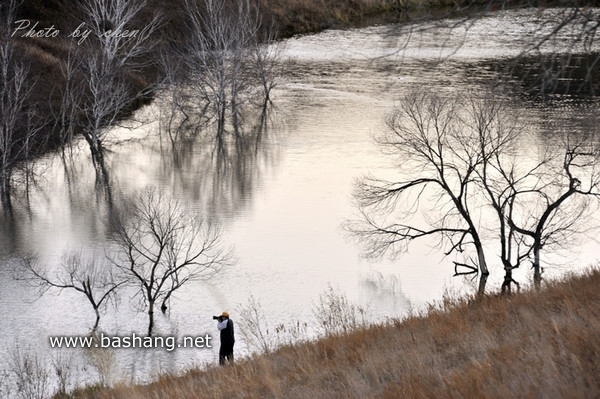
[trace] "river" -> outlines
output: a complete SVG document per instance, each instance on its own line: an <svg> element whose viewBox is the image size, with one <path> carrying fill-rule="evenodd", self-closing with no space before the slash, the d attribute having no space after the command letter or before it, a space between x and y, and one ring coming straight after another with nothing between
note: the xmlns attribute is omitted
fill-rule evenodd
<svg viewBox="0 0 600 399"><path fill-rule="evenodd" d="M453 276L452 262L430 242L415 243L403 257L368 262L342 228L342 222L359 217L351 198L355 181L368 174L380 177L394 177L393 160L378 149L372 138L385 128L385 119L403 93L418 86L436 91L481 90L497 74L488 66L519 55L539 25L535 11L500 11L467 24L413 25L412 29L381 26L325 32L288 39L280 44L287 68L275 92L263 134L252 149L232 154L224 168L215 168L214 144L200 139L176 155L160 136L155 119L161 111L161 99L135 113L127 127L111 130L107 165L110 172L110 188L98 186L85 142L76 147L67 169L58 155L49 155L35 164L39 176L27 199L16 200L12 214L0 216L0 307L4 312L0 325L0 359L9 359L15 345L46 358L54 356L47 337L86 335L93 324L94 314L83 295L67 290L49 291L39 299L35 288L13 278L19 267L19 254L35 253L52 269L66 251L75 249L103 258L108 237L107 220L113 206L148 185L160 187L192 208L217 219L222 224L224 245L232 247L239 262L211 281L190 283L177 292L166 316L157 315L157 333L180 336L217 335L212 316L226 310L238 322L240 305L246 305L251 295L260 302L271 334L277 324L307 323L306 337L314 336L313 327L320 316L313 314L320 295L330 287L364 309L370 322L403 316L441 299L446 292L455 295L474 293L478 282ZM110 379L148 381L161 372L179 372L193 366L217 363L218 346L209 349L147 350L116 349ZM525 114L531 138L554 126L585 130L588 116L598 114L598 105L593 98L581 102L566 94L541 103L523 98L519 108ZM144 334L148 316L137 310L125 290L116 308L108 307L99 327L109 335ZM590 237L545 265L549 277L563 274L574 263L585 266L596 262L597 244ZM88 360L79 350L65 351L80 368L76 384L99 380L94 367L81 371ZM502 277L501 266L494 263L488 287L497 291ZM241 356L249 352L238 331L236 354ZM516 272L516 278L526 285L532 273L525 269ZM548 43L547 52L564 42Z"/></svg>

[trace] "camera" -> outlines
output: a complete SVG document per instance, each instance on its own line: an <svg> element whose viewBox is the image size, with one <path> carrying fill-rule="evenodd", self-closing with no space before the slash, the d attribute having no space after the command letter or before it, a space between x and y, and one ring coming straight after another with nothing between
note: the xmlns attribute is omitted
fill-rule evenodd
<svg viewBox="0 0 600 399"><path fill-rule="evenodd" d="M220 316L213 316L213 320L220 320Z"/></svg>

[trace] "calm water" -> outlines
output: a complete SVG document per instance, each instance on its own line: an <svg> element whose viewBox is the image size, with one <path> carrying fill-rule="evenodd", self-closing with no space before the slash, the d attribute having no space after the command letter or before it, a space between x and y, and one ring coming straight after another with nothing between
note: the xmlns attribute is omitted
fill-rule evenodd
<svg viewBox="0 0 600 399"><path fill-rule="evenodd" d="M354 180L368 174L380 177L394 177L393 162L374 145L373 136L384 129L384 118L392 109L397 98L415 85L446 92L465 89L479 90L494 74L481 63L518 55L528 31L537 28L535 12L501 12L476 22L473 26L444 29L420 25L412 28L411 41L406 44L408 33L388 26L340 31L336 30L290 39L283 43L289 67L274 96L275 105L267 114L267 130L246 149L231 152L221 160L208 136L175 153L160 136L155 121L161 110L161 100L139 111L131 122L133 129L113 129L109 156L110 190L95 185L95 175L85 146L76 152L67 172L59 157L50 156L37 162L41 177L31 191L29 208L24 201L15 201L14 216L0 216L0 306L4 313L0 323L0 359L6 359L14 342L48 357L48 335L85 335L95 320L85 298L72 292L49 293L37 300L36 290L13 278L18 254L35 251L51 269L66 250L79 249L102 256L108 235L106 221L112 207L147 185L158 186L190 206L221 221L226 244L234 247L238 263L211 282L193 282L176 293L168 316L158 315L157 332L180 336L216 333L212 315L227 309L237 321L236 310L252 295L261 302L270 326L298 320L314 324L313 306L329 285L368 310L370 320L404 316L408 310L442 298L443 292L472 293L476 283L453 277L451 261L433 247L434 242L417 243L402 258L371 263L361 259L359 248L344 235L341 222L357 217L351 198ZM189 366L217 362L218 346L212 350L117 350L115 375L147 381L161 371L182 370ZM541 132L566 123L571 129L583 129L587 115L597 113L597 106L589 102L582 104L567 97L542 106L523 102L532 146ZM137 312L124 294L117 310L110 308L101 321L101 329L112 335L146 332L146 314ZM572 260L583 266L595 261L596 242L586 238L581 245L546 265L548 275L561 274ZM502 273L499 265L494 263L488 287L498 289ZM248 353L238 333L237 354ZM529 270L518 270L517 279L526 283ZM80 352L70 351L76 362L85 363ZM96 379L90 369L79 380ZM250 117L245 123L249 128L255 123Z"/></svg>

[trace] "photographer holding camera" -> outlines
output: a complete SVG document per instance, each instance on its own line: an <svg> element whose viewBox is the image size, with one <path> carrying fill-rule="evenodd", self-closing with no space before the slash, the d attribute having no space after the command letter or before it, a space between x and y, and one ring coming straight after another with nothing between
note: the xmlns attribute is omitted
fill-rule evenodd
<svg viewBox="0 0 600 399"><path fill-rule="evenodd" d="M229 317L228 312L224 312L219 316L213 316L213 320L217 320L217 328L220 332L220 338L221 344L219 352L219 364L224 365L226 359L232 364L234 360L233 349L235 341L234 334L234 325L233 321Z"/></svg>

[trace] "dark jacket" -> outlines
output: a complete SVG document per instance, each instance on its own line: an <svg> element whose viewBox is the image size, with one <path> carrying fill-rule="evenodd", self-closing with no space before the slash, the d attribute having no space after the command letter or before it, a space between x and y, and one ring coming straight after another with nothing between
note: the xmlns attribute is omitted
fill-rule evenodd
<svg viewBox="0 0 600 399"><path fill-rule="evenodd" d="M220 333L220 338L221 344L226 344L233 345L235 341L234 334L234 324L232 320L228 319L227 323L227 327L221 330Z"/></svg>

